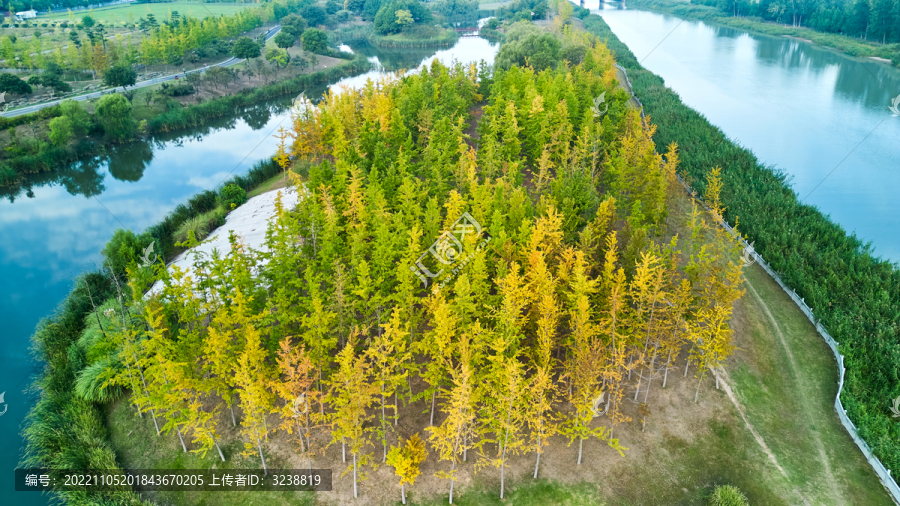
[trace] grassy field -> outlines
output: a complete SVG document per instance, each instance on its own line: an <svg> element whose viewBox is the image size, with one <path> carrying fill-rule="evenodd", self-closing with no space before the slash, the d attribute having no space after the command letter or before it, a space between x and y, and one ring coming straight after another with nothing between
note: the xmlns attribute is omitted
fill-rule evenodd
<svg viewBox="0 0 900 506"><path fill-rule="evenodd" d="M89 14L96 21L106 24L120 25L130 21L136 22L140 18L152 13L159 23L168 19L170 11L176 11L182 16L187 15L194 18L201 19L211 16L216 16L224 14L229 15L255 5L256 4L228 3L171 2L167 3L138 4L118 5L88 10L74 11L70 14L66 11L61 11L38 17L36 22L41 23L51 21L68 21L72 18L77 21Z"/></svg>

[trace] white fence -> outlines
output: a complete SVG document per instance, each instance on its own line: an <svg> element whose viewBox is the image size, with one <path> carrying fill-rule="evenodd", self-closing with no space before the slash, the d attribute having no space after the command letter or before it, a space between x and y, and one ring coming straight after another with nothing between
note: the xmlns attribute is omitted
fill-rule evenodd
<svg viewBox="0 0 900 506"><path fill-rule="evenodd" d="M845 370L843 357L838 350L838 344L815 317L813 311L795 291L787 286L780 277L759 254L754 251L753 255L757 262L778 284L796 304L814 326L819 335L823 338L832 350L838 367L839 375L838 391L834 403L834 407L841 422L868 461L896 504L900 505L900 488L889 471L872 452L867 443L859 436L856 428L847 415L840 400L840 395L843 387ZM642 104L635 94L625 69L616 63L616 67L624 74L628 92L641 107L641 117L645 118ZM733 236L738 236L745 248L753 249L727 222L719 218L719 223ZM678 179L691 195L695 195L695 191L678 175ZM708 210L710 210L701 199L700 203Z"/></svg>

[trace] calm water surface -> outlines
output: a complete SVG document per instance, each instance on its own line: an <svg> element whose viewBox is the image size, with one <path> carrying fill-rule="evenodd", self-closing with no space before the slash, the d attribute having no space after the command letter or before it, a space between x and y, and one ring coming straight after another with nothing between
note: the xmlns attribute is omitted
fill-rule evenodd
<svg viewBox="0 0 900 506"><path fill-rule="evenodd" d="M205 189L213 188L232 174L245 172L255 161L275 153L276 141L271 135L281 126L287 126L287 112L292 96L256 107L235 117L216 120L207 127L160 137L151 142L130 144L105 157L93 159L57 173L33 178L20 191L0 191L0 360L0 392L6 392L7 412L0 417L0 504L47 504L48 498L35 493L14 493L12 473L20 457L21 423L34 399L24 391L36 366L29 355L29 339L40 319L51 313L71 289L73 278L86 271L95 270L101 259L100 251L116 228L127 227L138 232L155 223L185 199ZM362 45L353 48L366 54L383 70L413 69L438 57L443 63L492 61L499 47L479 38L461 38L455 46L446 50L382 50ZM360 76L342 79L336 85L358 86L381 73L372 71ZM309 98L319 97L327 87L306 91Z"/></svg>
<svg viewBox="0 0 900 506"><path fill-rule="evenodd" d="M900 70L869 60L860 61L837 52L800 41L757 34L651 12L608 8L598 11L596 2L586 5L604 18L617 36L629 47L643 66L664 78L666 85L675 90L685 103L703 114L731 138L754 152L762 162L787 172L798 197L822 210L847 230L875 246L875 254L895 262L900 258L900 117L892 117L888 107L900 91Z"/></svg>

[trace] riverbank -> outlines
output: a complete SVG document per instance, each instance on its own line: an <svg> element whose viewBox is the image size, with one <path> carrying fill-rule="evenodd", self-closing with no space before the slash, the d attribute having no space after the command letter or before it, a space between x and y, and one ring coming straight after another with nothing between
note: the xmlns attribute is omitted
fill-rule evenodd
<svg viewBox="0 0 900 506"><path fill-rule="evenodd" d="M33 386L41 394L25 419L25 452L19 467L39 467L51 470L77 468L87 470L121 470L114 448L110 444L102 406L104 401L78 389L77 381L87 359L84 343L79 341L93 321L87 322L85 317L105 303L114 311L121 307L109 301L119 297L129 297L130 287L124 285L124 273L115 268L122 255L138 261L145 241L152 240L153 252L164 258L172 258L181 251L173 245L175 231L191 217L201 215L221 204L217 189L200 192L182 204L145 232L140 249L135 243L117 242L123 247L114 252L110 251L119 232L108 243L105 254L106 260L98 271L83 274L76 279L72 290L53 314L41 321L32 339L34 352L45 365L41 375ZM260 161L247 174L234 176L219 186L237 185L247 192L269 183L281 170L277 163L269 159ZM96 504L101 496L120 504L140 505L145 503L133 492L58 492L71 503ZM115 317L110 312L94 330L101 332L113 324ZM244 208L245 203L228 215L245 216L256 207ZM256 203L268 197L259 196L248 201Z"/></svg>
<svg viewBox="0 0 900 506"><path fill-rule="evenodd" d="M699 20L716 23L743 30L777 36L786 36L813 43L843 52L855 57L877 57L888 64L896 53L890 45L884 45L836 34L819 32L808 28L797 28L764 21L740 17L723 16L722 12L716 8L703 5L698 5L670 0L634 0L629 3L629 8L642 9L675 15L679 17Z"/></svg>
<svg viewBox="0 0 900 506"><path fill-rule="evenodd" d="M292 78L260 86L249 86L233 94L210 99L199 104L185 105L176 101L168 110L147 120L141 135L150 136L155 133L175 131L184 128L201 125L208 120L234 113L244 107L250 106L261 101L291 94L298 94L307 88L365 72L371 68L371 63L363 55L357 55L354 59L310 73L300 74ZM22 152L16 157L0 161L0 187L16 186L28 175L55 170L82 159L105 154L114 143L99 135L77 141L67 146L53 146L37 136L36 130L29 145L21 143L16 147Z"/></svg>
<svg viewBox="0 0 900 506"><path fill-rule="evenodd" d="M887 468L896 469L900 464L900 431L887 410L888 400L896 396L893 386L885 380L894 374L897 364L890 358L900 354L900 330L884 323L894 321L900 308L900 272L894 264L873 256L872 247L855 236L848 234L819 209L801 202L784 173L777 173L760 163L753 153L729 140L721 130L682 102L677 93L668 88L660 77L642 67L628 48L615 35L601 17L593 15L584 21L587 29L607 42L628 75L647 112L658 127L655 139L658 145L678 144L684 174L700 192L705 191L704 176L711 167L723 167L724 186L722 193L726 219L733 224L740 218L740 229L785 281L815 312L821 323L840 345L847 373L841 399L847 414L876 455Z"/></svg>

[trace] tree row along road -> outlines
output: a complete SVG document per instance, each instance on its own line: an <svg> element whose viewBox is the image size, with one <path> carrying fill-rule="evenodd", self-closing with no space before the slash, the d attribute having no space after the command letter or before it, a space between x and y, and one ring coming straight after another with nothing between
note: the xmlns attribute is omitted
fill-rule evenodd
<svg viewBox="0 0 900 506"><path fill-rule="evenodd" d="M4 117L13 117L24 114L32 113L44 108L56 105L60 103L64 100L71 100L82 101L97 98L105 94L122 91L126 91L124 87L119 87L112 89L94 92L73 97L36 104L9 111L0 115ZM182 77L189 73L202 72L207 69L213 67L229 67L245 60L234 57L225 60L225 61L206 67L159 77L138 82L130 88L132 89L141 88L172 80L178 77ZM268 41L280 31L281 26L277 25L267 31L265 40Z"/></svg>

